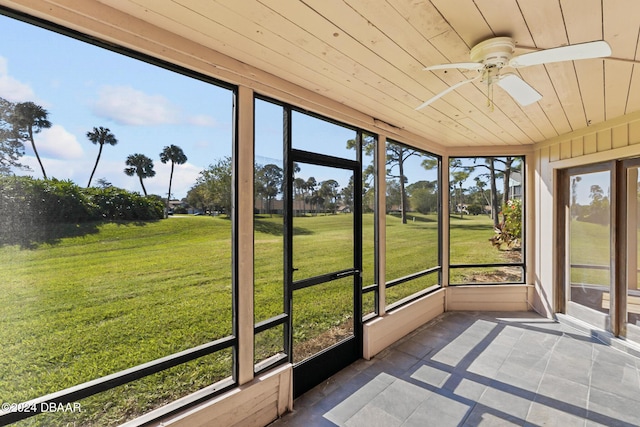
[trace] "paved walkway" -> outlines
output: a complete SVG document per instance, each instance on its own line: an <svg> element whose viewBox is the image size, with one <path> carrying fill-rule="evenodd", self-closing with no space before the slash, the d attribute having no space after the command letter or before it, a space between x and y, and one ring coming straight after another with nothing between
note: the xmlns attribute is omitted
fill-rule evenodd
<svg viewBox="0 0 640 427"><path fill-rule="evenodd" d="M349 427L438 426L626 426L640 426L640 359L604 344L585 333L530 313L504 313L448 312L422 327L369 361L360 360L296 400L293 411L274 423L272 427L295 426L345 426Z"/></svg>

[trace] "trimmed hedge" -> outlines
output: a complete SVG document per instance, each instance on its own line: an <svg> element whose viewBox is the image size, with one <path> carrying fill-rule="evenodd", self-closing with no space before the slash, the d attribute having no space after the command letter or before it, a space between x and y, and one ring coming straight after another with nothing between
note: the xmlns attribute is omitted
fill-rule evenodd
<svg viewBox="0 0 640 427"><path fill-rule="evenodd" d="M83 189L71 181L53 179L45 180L28 177L8 176L0 178L0 244L24 243L25 239L40 241L50 239L52 231L61 228L51 226L64 224L75 225L98 221L130 220L141 221L158 220L164 217L164 207L161 199L156 196L144 196L115 187Z"/></svg>

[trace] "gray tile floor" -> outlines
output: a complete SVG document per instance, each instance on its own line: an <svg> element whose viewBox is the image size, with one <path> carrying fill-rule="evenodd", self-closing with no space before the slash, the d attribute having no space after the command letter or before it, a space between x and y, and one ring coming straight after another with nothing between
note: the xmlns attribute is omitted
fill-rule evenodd
<svg viewBox="0 0 640 427"><path fill-rule="evenodd" d="M293 411L274 423L270 427L297 426L345 426L350 427L443 426L640 426L640 359L604 344L578 329L540 317L533 313L502 313L448 312L410 334L369 361L360 360L296 400Z"/></svg>

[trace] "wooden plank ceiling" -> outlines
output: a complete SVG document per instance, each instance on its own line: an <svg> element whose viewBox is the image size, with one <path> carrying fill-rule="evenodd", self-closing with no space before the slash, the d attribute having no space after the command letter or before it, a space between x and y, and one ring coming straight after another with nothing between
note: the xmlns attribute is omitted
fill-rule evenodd
<svg viewBox="0 0 640 427"><path fill-rule="evenodd" d="M632 112L640 110L640 75L635 60L639 59L640 1L633 0L212 0L101 0L105 4L218 51L233 58L347 105L390 124L447 146L474 146L531 144ZM499 88L494 90L494 109L487 107L486 87L479 83L467 84L419 111L414 110L418 105L451 85L473 76L476 71L423 71L424 66L450 62L468 62L470 49L480 41L496 36L511 36L518 46L542 49L604 39L612 46L612 59L593 59L532 66L513 70L544 96L539 102L523 108ZM516 54L529 51L517 47Z"/></svg>

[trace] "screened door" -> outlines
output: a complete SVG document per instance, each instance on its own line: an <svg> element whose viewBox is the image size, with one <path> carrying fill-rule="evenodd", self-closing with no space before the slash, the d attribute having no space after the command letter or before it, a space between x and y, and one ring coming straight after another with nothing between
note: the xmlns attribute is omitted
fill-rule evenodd
<svg viewBox="0 0 640 427"><path fill-rule="evenodd" d="M361 220L360 207L361 181L359 164L355 161L296 150L292 150L292 171L289 175L287 227L288 231L288 282L291 326L289 353L294 364L294 395L298 396L361 357Z"/></svg>

